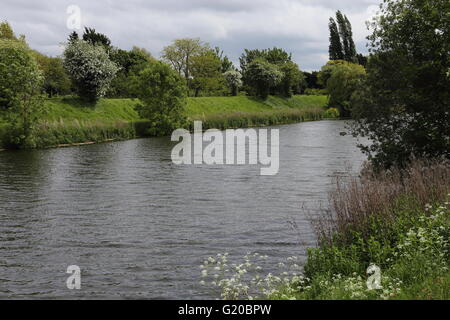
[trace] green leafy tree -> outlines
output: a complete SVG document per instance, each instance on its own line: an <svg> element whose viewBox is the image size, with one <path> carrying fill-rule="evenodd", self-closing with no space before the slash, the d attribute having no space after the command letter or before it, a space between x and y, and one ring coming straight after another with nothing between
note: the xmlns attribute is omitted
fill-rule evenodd
<svg viewBox="0 0 450 320"><path fill-rule="evenodd" d="M119 69L115 63L111 61L108 54L105 50L103 46L94 45L82 40L78 40L67 45L64 54L64 66L76 87L81 98L90 102L95 102L106 94L110 86L111 82L117 73Z"/></svg>
<svg viewBox="0 0 450 320"><path fill-rule="evenodd" d="M267 98L270 92L271 88L277 87L281 82L283 78L283 74L276 65L270 63L266 60L261 58L257 58L250 63L246 73L249 84L255 88L256 95L264 99Z"/></svg>
<svg viewBox="0 0 450 320"><path fill-rule="evenodd" d="M50 97L57 95L65 95L71 93L71 81L69 76L64 68L62 59L58 57L49 57L39 53L35 51L34 55L38 63L40 69L43 73L44 79L43 84L43 88L46 94Z"/></svg>
<svg viewBox="0 0 450 320"><path fill-rule="evenodd" d="M393 165L406 165L412 157L423 157L427 158L440 157L450 158L450 72L450 44L449 40L450 24L448 17L450 10L450 2L446 0L423 1L419 0L385 0L380 12L371 25L373 32L369 38L371 55L367 68L367 80L352 100L353 113L357 120L353 131L355 135L371 138L371 146L361 146L377 167L389 167Z"/></svg>
<svg viewBox="0 0 450 320"><path fill-rule="evenodd" d="M351 117L351 112L350 101L354 93L360 84L364 80L366 73L364 67L358 64L347 63L345 64L336 65L333 70L331 76L327 82L327 90L329 94L329 107L338 108L340 115L344 117Z"/></svg>
<svg viewBox="0 0 450 320"><path fill-rule="evenodd" d="M249 68L252 63L257 60L263 60L272 65L272 69L278 70L282 75L282 79L278 84L270 86L269 93L279 95L291 96L294 93L298 93L305 84L303 75L296 64L292 62L292 55L284 50L283 49L274 47L275 48L260 50L259 49L251 50L246 49L240 58L240 63L243 77L244 89L250 94L261 95L261 91L256 87L258 83L254 81L254 73L251 73Z"/></svg>
<svg viewBox="0 0 450 320"><path fill-rule="evenodd" d="M235 68L232 61L230 60L229 59L219 47L215 47L214 51L217 56L220 60L222 65L221 70L222 73L224 73L231 70L235 70Z"/></svg>
<svg viewBox="0 0 450 320"><path fill-rule="evenodd" d="M278 92L287 97L291 97L295 93L299 93L305 85L305 79L303 74L300 70L297 64L289 61L279 66L279 69L283 74L282 80L279 87Z"/></svg>
<svg viewBox="0 0 450 320"><path fill-rule="evenodd" d="M174 129L186 126L186 119L184 113L186 102L186 88L185 83L181 76L168 65L158 61L148 66L145 70L141 71L135 81L136 91L141 102L135 107L141 118L147 119L152 123L147 134L154 135L169 135Z"/></svg>
<svg viewBox="0 0 450 320"><path fill-rule="evenodd" d="M5 21L0 23L0 39L15 40L17 40L17 38L14 33L14 32L10 25L7 21Z"/></svg>
<svg viewBox="0 0 450 320"><path fill-rule="evenodd" d="M156 59L152 57L150 53L143 49L135 46L132 50L128 51L120 49L113 49L110 53L110 58L120 69L116 76L112 81L110 88L107 95L111 97L132 98L136 96L132 83L137 76L139 72L143 70L156 61Z"/></svg>
<svg viewBox="0 0 450 320"><path fill-rule="evenodd" d="M210 50L209 45L204 43L199 39L195 39L188 38L184 39L180 39L176 40L170 45L164 48L162 56L163 60L170 64L178 73L180 75L184 76L188 89L190 86L191 79L192 74L193 62L192 58L198 56L203 55L206 51Z"/></svg>
<svg viewBox="0 0 450 320"><path fill-rule="evenodd" d="M319 86L320 86L326 89L328 80L330 79L333 72L336 68L342 65L349 65L349 62L348 62L344 60L332 60L328 62L327 63L327 64L322 67L320 72L317 75L317 79Z"/></svg>
<svg viewBox="0 0 450 320"><path fill-rule="evenodd" d="M235 70L230 70L226 72L225 71L224 75L227 85L231 92L232 97L233 96L237 96L238 94L239 89L243 84L242 80L242 76L240 72Z"/></svg>
<svg viewBox="0 0 450 320"><path fill-rule="evenodd" d="M195 97L199 96L200 92L204 92L210 95L214 94L216 95L224 92L225 86L225 80L222 74L222 62L218 56L216 55L214 51L210 50L205 52L204 54L192 57L191 80L190 84L195 93Z"/></svg>
<svg viewBox="0 0 450 320"><path fill-rule="evenodd" d="M33 130L40 116L43 109L43 103L40 95L43 79L42 73L39 69L38 65L30 49L22 41L0 39L0 114L9 124L9 143L14 146L30 147L34 147L33 134Z"/></svg>

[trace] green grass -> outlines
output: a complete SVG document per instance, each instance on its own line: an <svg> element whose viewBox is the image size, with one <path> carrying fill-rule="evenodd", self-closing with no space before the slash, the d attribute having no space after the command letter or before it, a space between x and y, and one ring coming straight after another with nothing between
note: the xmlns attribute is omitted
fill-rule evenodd
<svg viewBox="0 0 450 320"><path fill-rule="evenodd" d="M294 96L291 98L285 98L270 96L265 101L257 98L244 96L238 96L236 97L211 97L189 98L186 110L187 115L191 118L221 114L220 115L228 114L264 112L285 109L299 109L313 107L325 107L327 103L327 96Z"/></svg>
<svg viewBox="0 0 450 320"><path fill-rule="evenodd" d="M106 122L127 121L136 121L140 119L134 108L138 100L126 99L101 99L95 106L84 103L77 99L63 98L46 99L45 106L46 111L43 117L44 120L50 121L71 121L75 120L82 121L102 121Z"/></svg>
<svg viewBox="0 0 450 320"><path fill-rule="evenodd" d="M45 111L37 127L36 139L32 144L39 148L87 142L98 142L109 140L127 139L144 135L149 124L145 121L141 120L134 108L139 101L135 99L101 99L94 106L75 98L67 97L59 97L45 100ZM326 117L324 109L327 102L327 96L295 96L291 98L271 97L264 101L253 97L239 96L237 97L213 97L191 98L187 99L186 115L190 121L197 120L204 120L204 129L211 128L225 129L230 128L273 125L312 120L319 120ZM5 146L5 127L0 124L0 148Z"/></svg>

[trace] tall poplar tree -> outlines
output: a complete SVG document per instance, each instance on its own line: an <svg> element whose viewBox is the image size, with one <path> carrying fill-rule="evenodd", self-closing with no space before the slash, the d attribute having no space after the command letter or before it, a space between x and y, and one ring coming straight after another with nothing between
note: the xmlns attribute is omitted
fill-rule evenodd
<svg viewBox="0 0 450 320"><path fill-rule="evenodd" d="M329 27L330 33L330 37L329 56L330 60L342 60L344 59L344 55L339 33L338 28L336 22L333 18L330 18Z"/></svg>
<svg viewBox="0 0 450 320"><path fill-rule="evenodd" d="M330 18L329 28L330 30L330 45L329 50L330 56L330 60L345 60L354 63L358 62L355 44L353 39L353 35L351 23L348 19L341 11L337 11L336 16L336 21L332 18Z"/></svg>

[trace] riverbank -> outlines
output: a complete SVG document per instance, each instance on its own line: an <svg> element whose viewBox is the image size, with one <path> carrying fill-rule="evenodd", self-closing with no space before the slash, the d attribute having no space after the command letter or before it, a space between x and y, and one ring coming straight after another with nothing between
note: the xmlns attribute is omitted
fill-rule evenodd
<svg viewBox="0 0 450 320"><path fill-rule="evenodd" d="M45 101L45 113L36 128L34 143L36 148L43 148L93 143L116 140L124 140L144 136L150 124L144 120L140 119L134 107L138 101L134 99L102 99L95 105L90 105L73 98L53 98ZM195 120L203 120L205 129L212 128L222 129L275 125L337 117L335 113L325 111L327 96L294 96L290 98L270 97L266 100L243 96L236 97L211 97L187 98L186 115L191 123ZM8 147L4 141L8 140L6 126L0 126L0 149Z"/></svg>
<svg viewBox="0 0 450 320"><path fill-rule="evenodd" d="M279 275L270 274L263 278L258 271L261 267L252 262L256 257L246 256L243 263L235 263L238 267L234 268L223 255L208 259L203 266L203 275L214 278L216 270L219 277L215 282L220 288L224 299L247 299L253 297L280 300L296 299L301 300L376 300L380 299L435 300L448 300L450 296L448 288L450 281L450 176L449 161L438 161L416 161L406 170L393 169L389 172L374 175L363 173L361 177L338 179L335 190L330 195L330 210L312 219L318 241L317 248L307 250L307 262L301 269L297 257L289 258L287 263L279 265ZM226 274L225 269L231 270L232 274Z"/></svg>

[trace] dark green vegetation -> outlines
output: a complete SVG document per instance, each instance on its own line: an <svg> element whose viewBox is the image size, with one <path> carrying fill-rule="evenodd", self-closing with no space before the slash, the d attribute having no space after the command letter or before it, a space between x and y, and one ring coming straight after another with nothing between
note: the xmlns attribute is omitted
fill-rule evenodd
<svg viewBox="0 0 450 320"><path fill-rule="evenodd" d="M353 131L355 135L370 137L374 143L370 146L365 146L364 150L378 167L385 168L396 164L404 166L414 157L432 158L442 156L450 159L450 61L449 57L450 45L449 39L450 29L450 2L445 0L425 1L414 0L392 1L384 1L379 22L372 24L374 32L369 38L372 55L368 63L366 80L360 84L360 88L353 94L351 106L354 116L358 121Z"/></svg>

